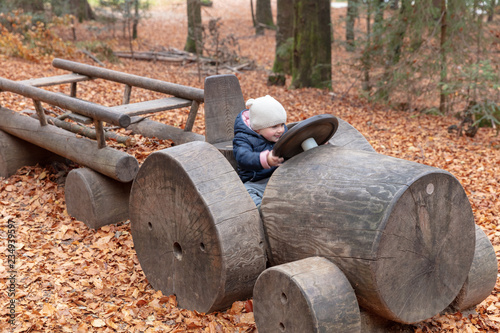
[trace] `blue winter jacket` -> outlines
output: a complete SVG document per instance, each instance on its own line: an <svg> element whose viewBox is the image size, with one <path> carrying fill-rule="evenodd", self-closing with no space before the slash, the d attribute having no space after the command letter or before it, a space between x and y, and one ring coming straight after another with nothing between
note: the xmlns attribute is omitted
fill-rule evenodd
<svg viewBox="0 0 500 333"><path fill-rule="evenodd" d="M260 152L267 150L272 150L275 143L269 141L246 125L242 117L243 112L248 110L243 110L236 118L234 126L233 152L238 165L238 174L243 182L252 181L256 181L270 177L277 167L272 167L269 169L264 169L260 161ZM285 132L288 130L285 124Z"/></svg>

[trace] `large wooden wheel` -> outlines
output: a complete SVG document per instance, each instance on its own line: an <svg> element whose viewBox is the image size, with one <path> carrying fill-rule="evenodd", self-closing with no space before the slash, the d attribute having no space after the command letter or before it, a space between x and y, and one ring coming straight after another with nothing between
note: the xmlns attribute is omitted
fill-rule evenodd
<svg viewBox="0 0 500 333"><path fill-rule="evenodd" d="M365 151L345 149L331 145L324 145L299 154L282 165L274 172L266 188L261 207L264 226L268 237L273 264L281 264L313 256L323 256L336 263L346 276L355 290L360 305L385 318L402 323L414 323L431 317L443 310L455 299L467 277L474 254L474 218L466 193L456 178L446 171L417 163Z"/></svg>
<svg viewBox="0 0 500 333"><path fill-rule="evenodd" d="M266 265L263 235L259 213L236 173L224 156L213 146L204 142L192 142L153 153L145 161L133 183L130 200L130 218L134 245L142 268L152 286L167 295L175 294L181 307L202 312L209 312L226 308L235 301L250 297L255 281Z"/></svg>

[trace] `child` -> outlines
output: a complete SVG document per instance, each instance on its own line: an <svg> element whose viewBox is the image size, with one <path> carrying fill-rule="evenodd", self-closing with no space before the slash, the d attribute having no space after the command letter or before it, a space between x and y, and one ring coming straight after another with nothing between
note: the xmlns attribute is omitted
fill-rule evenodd
<svg viewBox="0 0 500 333"><path fill-rule="evenodd" d="M247 109L243 110L236 118L234 128L233 150L235 158L238 164L238 173L248 192L259 209L261 203L263 194L269 178L277 167L283 162L283 158L273 155L272 150L274 145L278 140L287 130L285 123L287 118L286 112L282 105L271 96L267 95L263 97L247 100L246 105Z"/></svg>

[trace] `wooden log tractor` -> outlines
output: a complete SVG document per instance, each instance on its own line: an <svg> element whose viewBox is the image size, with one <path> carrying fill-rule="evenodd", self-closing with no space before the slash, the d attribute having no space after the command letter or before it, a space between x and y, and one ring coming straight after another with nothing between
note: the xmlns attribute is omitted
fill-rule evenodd
<svg viewBox="0 0 500 333"><path fill-rule="evenodd" d="M263 198L260 215L237 175L231 142L234 118L245 107L237 77L225 75L206 78L204 94L185 95L175 86L153 82L125 74L57 60L54 65L77 73L51 79L38 79L20 83L0 78L0 88L33 98L38 120L0 107L1 124L0 140L2 171L8 174L20 163L33 162L29 158L13 159L11 145L31 147L17 142L19 138L40 147L40 157L47 151L69 158L88 167L74 171L68 178L67 198L77 203L74 215L90 210L92 214L81 217L94 220L89 226L95 228L127 215L126 198L131 199L128 207L134 244L141 266L152 286L166 294L176 294L180 307L206 312L225 309L234 301L254 296L256 324L261 332L301 332L305 329L318 332L330 329L375 332L366 322L382 322L364 319L368 313L387 322L414 323L446 311L474 306L490 293L496 279L497 263L490 241L475 224L469 201L460 183L449 172L417 163L378 154L355 128L331 115L320 115L289 126L289 130L274 147L275 154L286 158L286 162L272 175ZM140 168L133 157L106 147L102 121L127 127L140 114L171 108L172 100L127 106L132 86L179 94L180 99L191 98L191 110L186 127L191 126L200 102L205 101L207 137L173 131L177 137L189 142L150 154ZM91 77L101 77L125 83L124 105L108 108L76 99L76 83ZM40 101L69 109L82 122L94 123L97 141L79 138L48 123ZM72 87L70 96L60 96L35 87L70 81ZM116 204L117 212L105 217L105 206Z"/></svg>
<svg viewBox="0 0 500 333"><path fill-rule="evenodd" d="M299 309L287 308L282 302L283 293L297 295L296 302L302 304L302 321L319 332L335 315L324 317L315 309L316 290L337 290L341 295L333 295L324 302L334 302L341 313L352 313L352 302L339 303L348 293L348 287L335 289L330 279L320 279L329 286L318 286L314 279L294 279L294 270L284 265L319 256L334 264L350 283L360 306L383 321L405 324L415 323L440 313L454 301L471 273L476 245L476 231L471 207L464 190L456 178L448 172L430 166L378 154L354 128L332 116L320 115L295 124L275 146L275 153L288 159L271 177L263 199L261 216L256 214L250 198L237 183L236 174L222 155L231 161L229 141L222 141L227 151L222 154L206 143L189 143L152 154L144 163L132 187L130 208L132 233L140 262L153 286L168 294L175 293L180 306L204 312L220 309L220 305L230 303L231 296L225 292L227 280L231 275L242 292L237 296L251 295L249 291L254 281L255 313L258 330L265 332L302 332L294 321ZM222 248L237 254L243 241L249 241L248 229L243 227L248 216L247 206L256 219L252 225L254 238L246 256L242 258L238 269L233 255L224 256ZM477 261L488 281L497 276L487 267L496 266L496 258L489 257L488 264ZM262 268L262 248L265 248L270 272L264 270L260 284L256 273ZM246 220L243 225L233 222L235 235L228 237L224 222ZM479 294L473 303L492 291L490 282ZM359 319L360 330L369 332L368 321ZM220 88L231 101L238 92ZM207 256L207 238L215 247ZM338 325L352 324L352 316ZM155 198L153 202L147 203L140 198ZM240 110L233 109L233 119ZM222 206L226 217L220 218ZM236 278L235 269L243 272Z"/></svg>

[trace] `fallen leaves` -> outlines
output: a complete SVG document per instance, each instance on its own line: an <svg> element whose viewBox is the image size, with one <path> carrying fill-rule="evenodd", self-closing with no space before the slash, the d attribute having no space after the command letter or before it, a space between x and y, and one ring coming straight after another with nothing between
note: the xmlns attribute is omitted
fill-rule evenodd
<svg viewBox="0 0 500 333"><path fill-rule="evenodd" d="M228 311L205 314L178 308L175 297L152 289L142 271L136 255L128 221L94 230L88 229L84 224L69 217L65 209L64 178L67 171L52 165L21 168L16 174L6 179L0 179L0 236L4 238L5 220L17 220L16 268L18 273L16 331L77 332L256 332L252 300L242 300L234 303ZM362 133L379 153L427 164L449 171L459 179L469 197L476 221L486 232L496 251L500 255L500 202L498 198L500 178L500 149L500 139L492 129L481 129L475 138L458 137L447 132L447 127L457 121L453 118L398 112L368 104L356 96L354 89L348 94L351 86L349 70L345 65L340 70L345 74L334 77L334 93L311 89L288 90L284 87L266 87L267 71L272 65L275 35L267 30L264 36L255 37L248 12L241 10L243 2L236 1L234 6L214 7L214 12L224 18L223 30L239 32L242 55L256 60L261 68L238 75L245 99L270 94L280 101L288 112L289 122L303 120L315 114L331 113L347 121ZM440 315L413 326L415 332L496 332L500 327L499 283L488 298L476 307L477 314ZM185 8L168 6L165 12L155 12L152 19L143 23L144 44L170 46L182 48L186 38L177 32L185 28ZM110 69L136 74L203 89L203 80L199 80L195 68L157 63L125 61L117 64L108 64ZM15 80L64 74L46 62L35 64L20 60L1 57L0 76ZM95 80L78 84L79 97L105 105L118 105L122 102L123 86L101 80ZM134 135L135 145L126 147L110 140L109 145L128 152L142 161L155 151L169 147L172 142ZM153 119L174 126L183 127L190 108L156 114ZM32 101L7 93L1 93L0 104L18 111L32 105ZM153 99L164 95L133 88L132 102ZM0 240L0 281L6 281L6 246ZM202 104L193 131L204 135L204 110ZM3 292L0 297L0 317L6 318L8 297ZM52 87L53 91L69 93L69 86ZM335 50L337 59L350 57L340 50ZM11 327L2 319L0 331L8 331ZM131 135L125 130L116 130L125 135ZM85 62L89 59L80 58L75 60ZM259 52L253 47L258 44Z"/></svg>

